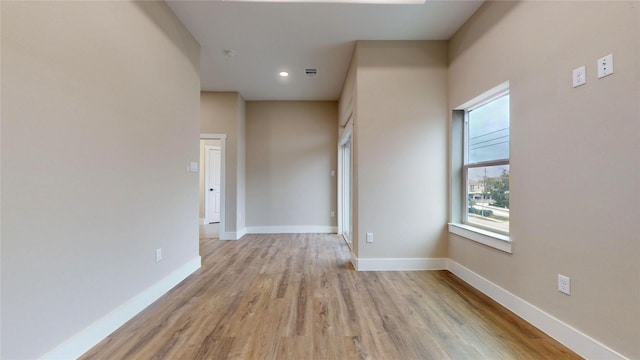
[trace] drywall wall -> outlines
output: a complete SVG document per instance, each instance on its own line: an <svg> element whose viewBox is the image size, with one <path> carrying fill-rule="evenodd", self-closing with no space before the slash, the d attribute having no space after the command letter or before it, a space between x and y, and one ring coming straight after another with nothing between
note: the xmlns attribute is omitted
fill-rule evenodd
<svg viewBox="0 0 640 360"><path fill-rule="evenodd" d="M447 43L443 41L358 41L356 51L357 60L355 85L357 94L355 99L357 115L354 122L354 162L355 180L354 216L357 220L354 235L358 240L358 258L441 258L447 256L447 234L445 230L447 218L447 69ZM365 243L366 232L374 233L374 243Z"/></svg>
<svg viewBox="0 0 640 360"><path fill-rule="evenodd" d="M163 2L15 2L1 1L2 185L2 266L2 359L32 359L40 357L189 262L198 259L198 174L186 172L189 162L198 160L199 46ZM156 264L154 255L157 248L163 248L164 259Z"/></svg>
<svg viewBox="0 0 640 360"><path fill-rule="evenodd" d="M338 111L336 102L270 101L249 102L246 105L246 141L247 227L298 227L303 226L328 228L336 226L336 218L330 216L330 212L336 210L336 177L331 175L331 170L336 170L337 156Z"/></svg>
<svg viewBox="0 0 640 360"><path fill-rule="evenodd" d="M244 183L242 178L244 157L244 118L243 107L244 101L239 93L233 92L202 92L200 104L200 133L205 134L226 134L225 161L225 226L224 231L229 236L235 238L238 231L244 230L238 227L238 214L242 215L244 207L244 201L238 201L244 193ZM221 238L225 238L225 234L221 234Z"/></svg>
<svg viewBox="0 0 640 360"><path fill-rule="evenodd" d="M242 96L239 96L238 103L238 134L237 177L236 176L237 186L236 217L237 228L239 233L238 238L245 232L246 224L246 103Z"/></svg>
<svg viewBox="0 0 640 360"><path fill-rule="evenodd" d="M200 159L199 162L199 218L203 220L205 216L204 212L205 206L204 202L205 186L205 173L206 169L205 164L205 146L220 146L220 140L208 139L200 139L200 150L199 154Z"/></svg>
<svg viewBox="0 0 640 360"><path fill-rule="evenodd" d="M338 140L342 139L347 126L351 126L351 139L352 145L351 149L352 155L352 184L351 195L352 199L350 219L352 228L351 247L352 258L358 259L358 218L354 215L358 213L358 168L353 163L353 159L357 159L358 150L357 143L357 132L354 130L358 123L357 116L357 70L358 58L357 53L354 48L354 53L346 75L339 101L339 131ZM341 208L336 215L341 216ZM340 169L338 169L338 176L341 176ZM337 230L342 232L342 228Z"/></svg>
<svg viewBox="0 0 640 360"><path fill-rule="evenodd" d="M640 230L637 219L640 196L637 156L640 152L640 2L487 2L450 41L449 105L451 109L505 81L510 80L511 116L511 236L513 242L513 255L507 254L450 234L449 254L450 258L543 310L630 358L640 358L640 312ZM614 53L614 75L597 79L596 59ZM571 80L572 70L584 64L587 70L587 84L573 89ZM557 292L558 273L571 277L571 297Z"/></svg>
<svg viewBox="0 0 640 360"><path fill-rule="evenodd" d="M344 127L352 114L355 103L356 75L357 58L354 51L344 82L340 97L338 102L339 106L339 127Z"/></svg>

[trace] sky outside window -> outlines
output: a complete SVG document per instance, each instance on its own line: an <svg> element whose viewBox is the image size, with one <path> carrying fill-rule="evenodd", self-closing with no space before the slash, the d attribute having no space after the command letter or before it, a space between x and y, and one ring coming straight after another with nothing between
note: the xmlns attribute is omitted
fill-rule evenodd
<svg viewBox="0 0 640 360"><path fill-rule="evenodd" d="M476 109L469 112L468 123L468 163L470 164L487 161L505 159L509 159L509 95L507 94Z"/></svg>

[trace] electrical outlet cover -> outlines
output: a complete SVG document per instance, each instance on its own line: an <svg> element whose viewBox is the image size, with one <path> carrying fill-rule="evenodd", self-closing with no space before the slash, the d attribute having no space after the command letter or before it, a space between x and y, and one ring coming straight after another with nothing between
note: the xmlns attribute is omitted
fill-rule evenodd
<svg viewBox="0 0 640 360"><path fill-rule="evenodd" d="M573 86L574 88L585 84L586 82L586 69L585 65L580 67L573 70Z"/></svg>
<svg viewBox="0 0 640 360"><path fill-rule="evenodd" d="M570 278L566 276L559 274L558 275L558 290L563 293L567 295L570 295Z"/></svg>

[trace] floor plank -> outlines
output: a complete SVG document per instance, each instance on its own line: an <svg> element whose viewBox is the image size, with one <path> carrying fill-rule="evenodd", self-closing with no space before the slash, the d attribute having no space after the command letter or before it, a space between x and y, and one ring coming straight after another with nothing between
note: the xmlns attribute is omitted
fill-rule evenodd
<svg viewBox="0 0 640 360"><path fill-rule="evenodd" d="M351 265L349 251L340 237L326 234L276 234L272 235L248 235L239 241L222 241L215 239L201 239L202 268L85 354L81 359L529 359L577 359L581 358L447 271L386 272L356 272Z"/></svg>

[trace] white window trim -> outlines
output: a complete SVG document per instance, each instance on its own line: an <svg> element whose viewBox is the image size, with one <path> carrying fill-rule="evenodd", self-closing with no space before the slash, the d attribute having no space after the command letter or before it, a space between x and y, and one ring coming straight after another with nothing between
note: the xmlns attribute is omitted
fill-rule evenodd
<svg viewBox="0 0 640 360"><path fill-rule="evenodd" d="M448 230L451 233L510 254L512 253L512 241L510 235L500 233L484 229L483 228L462 223L453 222L448 224ZM454 110L463 110L466 112L477 108L485 104L509 93L509 80L499 85L468 101L461 105L454 108ZM466 221L466 211L467 201L466 190L463 190L463 204L461 204L463 213L461 221ZM463 150L463 156L462 165L464 170L469 166L474 164L466 164L466 154ZM466 171L461 172L464 178L460 179L464 185L464 189L466 189ZM463 125L463 130L466 134L466 126ZM463 147L465 141L463 140Z"/></svg>
<svg viewBox="0 0 640 360"><path fill-rule="evenodd" d="M491 247L512 254L512 242L509 236L500 234L473 226L456 223L449 223L448 228L449 232L462 237Z"/></svg>
<svg viewBox="0 0 640 360"><path fill-rule="evenodd" d="M500 97L509 93L509 80L503 83L468 101L454 108L454 110L463 110L470 111L476 109L481 106Z"/></svg>

